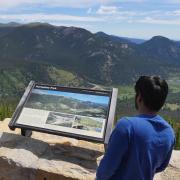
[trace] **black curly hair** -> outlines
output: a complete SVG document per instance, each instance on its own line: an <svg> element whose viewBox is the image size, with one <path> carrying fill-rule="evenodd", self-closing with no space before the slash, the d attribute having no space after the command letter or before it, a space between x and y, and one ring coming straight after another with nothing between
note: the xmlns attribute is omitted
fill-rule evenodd
<svg viewBox="0 0 180 180"><path fill-rule="evenodd" d="M167 82L163 79L162 79L158 76L141 76L137 81L135 85L135 89L136 95L137 96L140 94L146 107L150 110L158 112L164 104L168 93L168 86Z"/></svg>

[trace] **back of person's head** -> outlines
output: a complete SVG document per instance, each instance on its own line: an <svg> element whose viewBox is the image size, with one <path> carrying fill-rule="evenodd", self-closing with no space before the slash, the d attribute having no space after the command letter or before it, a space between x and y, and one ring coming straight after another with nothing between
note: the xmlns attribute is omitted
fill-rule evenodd
<svg viewBox="0 0 180 180"><path fill-rule="evenodd" d="M135 85L136 96L140 94L143 100L145 107L152 111L159 111L164 104L168 93L168 85L166 81L157 76L141 76L138 80Z"/></svg>

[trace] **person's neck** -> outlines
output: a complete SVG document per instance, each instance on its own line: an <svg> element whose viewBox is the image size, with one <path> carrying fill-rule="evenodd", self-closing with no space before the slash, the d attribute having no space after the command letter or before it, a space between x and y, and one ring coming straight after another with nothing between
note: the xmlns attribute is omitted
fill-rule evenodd
<svg viewBox="0 0 180 180"><path fill-rule="evenodd" d="M149 115L154 116L152 115L157 115L157 112L148 110L149 109L139 109L138 112L140 114Z"/></svg>

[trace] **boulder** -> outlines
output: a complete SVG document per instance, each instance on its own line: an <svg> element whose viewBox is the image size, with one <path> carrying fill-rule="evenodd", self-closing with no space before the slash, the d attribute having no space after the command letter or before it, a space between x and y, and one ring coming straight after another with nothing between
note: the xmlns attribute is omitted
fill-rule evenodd
<svg viewBox="0 0 180 180"><path fill-rule="evenodd" d="M12 131L8 128L9 118L0 123L0 180L16 180L20 179L27 180L53 180L80 179L95 179L95 175L98 164L98 157L102 156L104 149L102 144L98 144L84 141L77 140L72 138L68 138L52 135L42 133L34 132L33 133L31 138L25 137L20 135L20 130Z"/></svg>
<svg viewBox="0 0 180 180"><path fill-rule="evenodd" d="M162 172L157 174L156 175L154 179L155 180L179 180L180 178L180 151L178 150L173 150L173 152L170 160L169 165L165 170L165 171Z"/></svg>

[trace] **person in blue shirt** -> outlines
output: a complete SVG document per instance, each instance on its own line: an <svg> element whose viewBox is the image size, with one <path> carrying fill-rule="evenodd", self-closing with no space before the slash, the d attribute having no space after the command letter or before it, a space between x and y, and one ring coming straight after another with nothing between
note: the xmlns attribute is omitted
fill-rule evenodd
<svg viewBox="0 0 180 180"><path fill-rule="evenodd" d="M138 80L135 85L135 90L136 94L135 99L135 106L138 112L138 115L133 117L124 117L119 120L116 125L111 135L106 151L102 160L101 161L97 170L96 177L97 180L153 180L154 174L163 171L167 166L169 162L175 142L175 137L174 132L170 125L160 116L157 114L158 112L164 104L168 93L168 86L166 81L156 76L141 76Z"/></svg>

